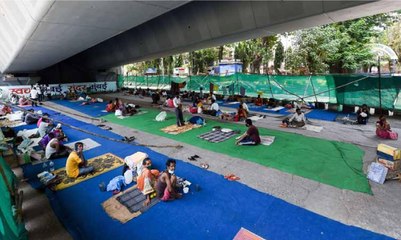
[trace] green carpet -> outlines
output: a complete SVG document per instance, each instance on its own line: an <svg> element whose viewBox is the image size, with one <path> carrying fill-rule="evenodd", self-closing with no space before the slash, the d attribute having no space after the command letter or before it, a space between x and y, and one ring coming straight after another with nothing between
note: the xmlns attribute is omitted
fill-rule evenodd
<svg viewBox="0 0 401 240"><path fill-rule="evenodd" d="M244 125L240 125L232 123L223 123L206 119L207 126L176 135L167 134L159 130L165 127L176 123L175 116L172 112L168 114L166 121L162 122L158 122L154 120L159 111L152 109L146 109L147 113L122 119L118 119L112 114L108 115L104 117L107 121L143 131L149 133L165 137L196 146L205 149L256 163L323 183L343 189L372 194L368 181L362 170L362 159L364 152L356 146L348 143L338 142L303 136L299 134L289 133L261 128L259 128L260 135L264 135L275 136L275 142L269 146L260 145L256 146L236 146L234 137L226 141L219 143L211 143L196 137L201 134L210 131L215 126L221 126L225 128L240 129L242 133L247 129Z"/></svg>

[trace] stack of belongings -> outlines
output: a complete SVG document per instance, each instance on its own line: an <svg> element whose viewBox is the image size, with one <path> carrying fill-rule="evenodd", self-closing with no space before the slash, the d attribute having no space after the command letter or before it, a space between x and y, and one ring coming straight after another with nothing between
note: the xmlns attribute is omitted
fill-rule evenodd
<svg viewBox="0 0 401 240"><path fill-rule="evenodd" d="M386 180L394 179L398 179L401 174L401 149L399 149L383 144L378 144L377 151L377 157L376 161L389 169L386 176Z"/></svg>

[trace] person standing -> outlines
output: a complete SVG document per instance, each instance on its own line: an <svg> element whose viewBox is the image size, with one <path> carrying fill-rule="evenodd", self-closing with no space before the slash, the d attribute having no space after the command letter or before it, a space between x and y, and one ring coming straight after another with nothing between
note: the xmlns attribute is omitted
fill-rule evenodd
<svg viewBox="0 0 401 240"><path fill-rule="evenodd" d="M175 109L176 116L177 122L177 126L180 127L184 126L185 124L183 119L182 104L178 93L173 100L173 102Z"/></svg>
<svg viewBox="0 0 401 240"><path fill-rule="evenodd" d="M38 102L37 104L38 98L38 92L36 88L37 87L34 87L31 89L30 96L32 104L32 107L37 106L38 106Z"/></svg>

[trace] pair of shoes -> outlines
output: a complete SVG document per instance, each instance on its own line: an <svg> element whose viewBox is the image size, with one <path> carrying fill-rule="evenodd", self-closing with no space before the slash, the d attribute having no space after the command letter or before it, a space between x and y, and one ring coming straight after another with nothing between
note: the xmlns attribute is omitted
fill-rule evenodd
<svg viewBox="0 0 401 240"><path fill-rule="evenodd" d="M200 168L207 169L209 168L209 165L206 163L202 163L200 166L202 167Z"/></svg>
<svg viewBox="0 0 401 240"><path fill-rule="evenodd" d="M195 156L192 156L188 158L188 160L193 161L198 161L193 157Z"/></svg>
<svg viewBox="0 0 401 240"><path fill-rule="evenodd" d="M230 181L236 181L241 179L233 174L227 174L229 175L225 175L224 178Z"/></svg>
<svg viewBox="0 0 401 240"><path fill-rule="evenodd" d="M201 157L197 155L192 155L194 156L190 156L195 159L196 158L201 158Z"/></svg>

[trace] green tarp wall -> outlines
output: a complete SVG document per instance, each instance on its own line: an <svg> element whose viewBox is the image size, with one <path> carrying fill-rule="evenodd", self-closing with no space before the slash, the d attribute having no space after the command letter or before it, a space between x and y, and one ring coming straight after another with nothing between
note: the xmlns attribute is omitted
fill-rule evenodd
<svg viewBox="0 0 401 240"><path fill-rule="evenodd" d="M24 239L28 239L24 224L18 224L15 219L13 215L12 205L12 201L11 196L3 177L0 177L0 193L1 191L0 198L0 239L9 240ZM16 177L9 166L1 156L0 158L0 164L5 174L8 183L13 187L16 180Z"/></svg>
<svg viewBox="0 0 401 240"><path fill-rule="evenodd" d="M123 87L134 88L169 89L171 82L181 83L186 82L184 90L198 92L202 86L204 92L208 92L210 83L214 84L214 89L216 93L224 95L245 95L254 97L260 94L264 98L269 98L295 100L304 99L309 102L319 102L350 105L359 105L366 104L370 107L380 108L380 100L383 109L394 110L401 110L401 104L398 100L399 91L401 87L401 76L381 76L351 75L328 75L306 76L272 75L262 75L237 73L229 76L189 76L185 77L163 76L128 76L119 78L119 82Z"/></svg>

